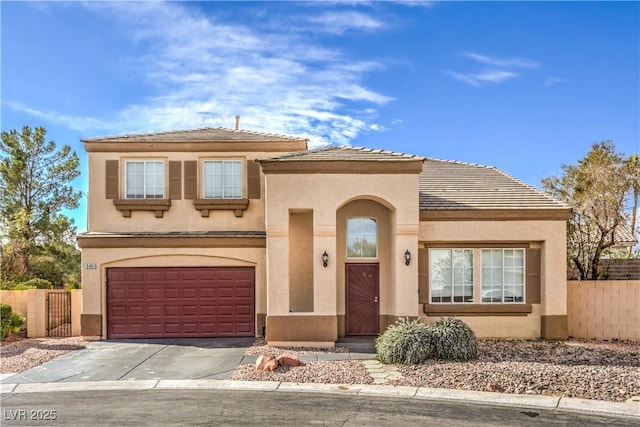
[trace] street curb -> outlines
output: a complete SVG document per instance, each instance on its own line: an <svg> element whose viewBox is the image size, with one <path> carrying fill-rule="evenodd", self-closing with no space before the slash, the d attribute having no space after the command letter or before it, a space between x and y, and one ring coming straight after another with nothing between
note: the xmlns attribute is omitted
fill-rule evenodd
<svg viewBox="0 0 640 427"><path fill-rule="evenodd" d="M192 380L120 380L108 381L0 384L0 394L17 393L83 391L148 390L192 389L197 390L227 390L341 394L460 402L486 405L544 409L552 411L558 410L614 416L620 416L640 419L640 399L629 399L626 403L621 403L553 396L520 395L488 392L420 387L373 385L359 385L312 383L296 383L272 381Z"/></svg>

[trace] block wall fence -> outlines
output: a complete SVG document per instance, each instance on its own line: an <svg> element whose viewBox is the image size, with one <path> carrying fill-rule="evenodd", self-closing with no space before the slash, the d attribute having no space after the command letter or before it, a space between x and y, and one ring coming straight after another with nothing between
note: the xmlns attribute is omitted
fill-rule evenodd
<svg viewBox="0 0 640 427"><path fill-rule="evenodd" d="M640 280L600 280L596 281L567 281L568 329L569 336L575 338L606 340L623 340L640 341Z"/></svg>
<svg viewBox="0 0 640 427"><path fill-rule="evenodd" d="M13 311L20 313L26 320L27 338L41 338L47 336L46 300L49 290L35 289L28 290L0 290L0 302L11 306ZM78 290L71 290L71 328L72 336L77 336L81 335L80 326L80 320L82 309L82 289ZM54 323L52 327L59 326ZM56 317L56 313L51 313Z"/></svg>

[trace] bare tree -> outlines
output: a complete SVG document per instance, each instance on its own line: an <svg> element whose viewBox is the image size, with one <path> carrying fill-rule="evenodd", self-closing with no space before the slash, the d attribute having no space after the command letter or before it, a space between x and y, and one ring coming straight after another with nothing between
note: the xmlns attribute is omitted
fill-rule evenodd
<svg viewBox="0 0 640 427"><path fill-rule="evenodd" d="M543 187L549 194L570 204L573 208L573 213L567 227L568 259L578 271L581 279L597 279L599 274L599 261L604 251L615 244L614 235L616 228L626 226L625 208L632 188L629 172L628 162L621 153L617 153L611 140L593 144L588 154L575 165L562 165L562 175L549 177L542 180Z"/></svg>

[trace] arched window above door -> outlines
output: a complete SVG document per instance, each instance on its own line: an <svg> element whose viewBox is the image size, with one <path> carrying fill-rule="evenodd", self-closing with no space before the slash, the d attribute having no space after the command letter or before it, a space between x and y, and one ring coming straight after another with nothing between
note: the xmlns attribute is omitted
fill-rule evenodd
<svg viewBox="0 0 640 427"><path fill-rule="evenodd" d="M377 258L377 224L375 219L367 217L357 217L347 219L347 258Z"/></svg>

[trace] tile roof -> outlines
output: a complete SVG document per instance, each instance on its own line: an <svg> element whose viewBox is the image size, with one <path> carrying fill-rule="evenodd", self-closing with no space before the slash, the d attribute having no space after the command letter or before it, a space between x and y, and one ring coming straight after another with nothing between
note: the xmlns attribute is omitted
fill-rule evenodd
<svg viewBox="0 0 640 427"><path fill-rule="evenodd" d="M214 128L209 127L189 130L177 130L160 132L136 134L129 134L103 137L82 139L83 142L210 142L239 141L243 142L258 141L270 142L279 141L306 141L306 138L296 137L270 133L266 133L244 130L236 130L222 127Z"/></svg>
<svg viewBox="0 0 640 427"><path fill-rule="evenodd" d="M632 246L639 242L638 241L633 234L629 228L623 225L621 227L620 225L615 228L614 233L614 240L616 245L627 246Z"/></svg>
<svg viewBox="0 0 640 427"><path fill-rule="evenodd" d="M501 209L568 209L568 205L551 197L540 191L493 167L453 161L449 161L427 158L423 165L423 171L419 176L420 210Z"/></svg>
<svg viewBox="0 0 640 427"><path fill-rule="evenodd" d="M306 161L411 161L422 160L423 158L419 156L379 149L373 149L361 147L343 146L329 146L324 148L295 152L261 160L267 162Z"/></svg>

